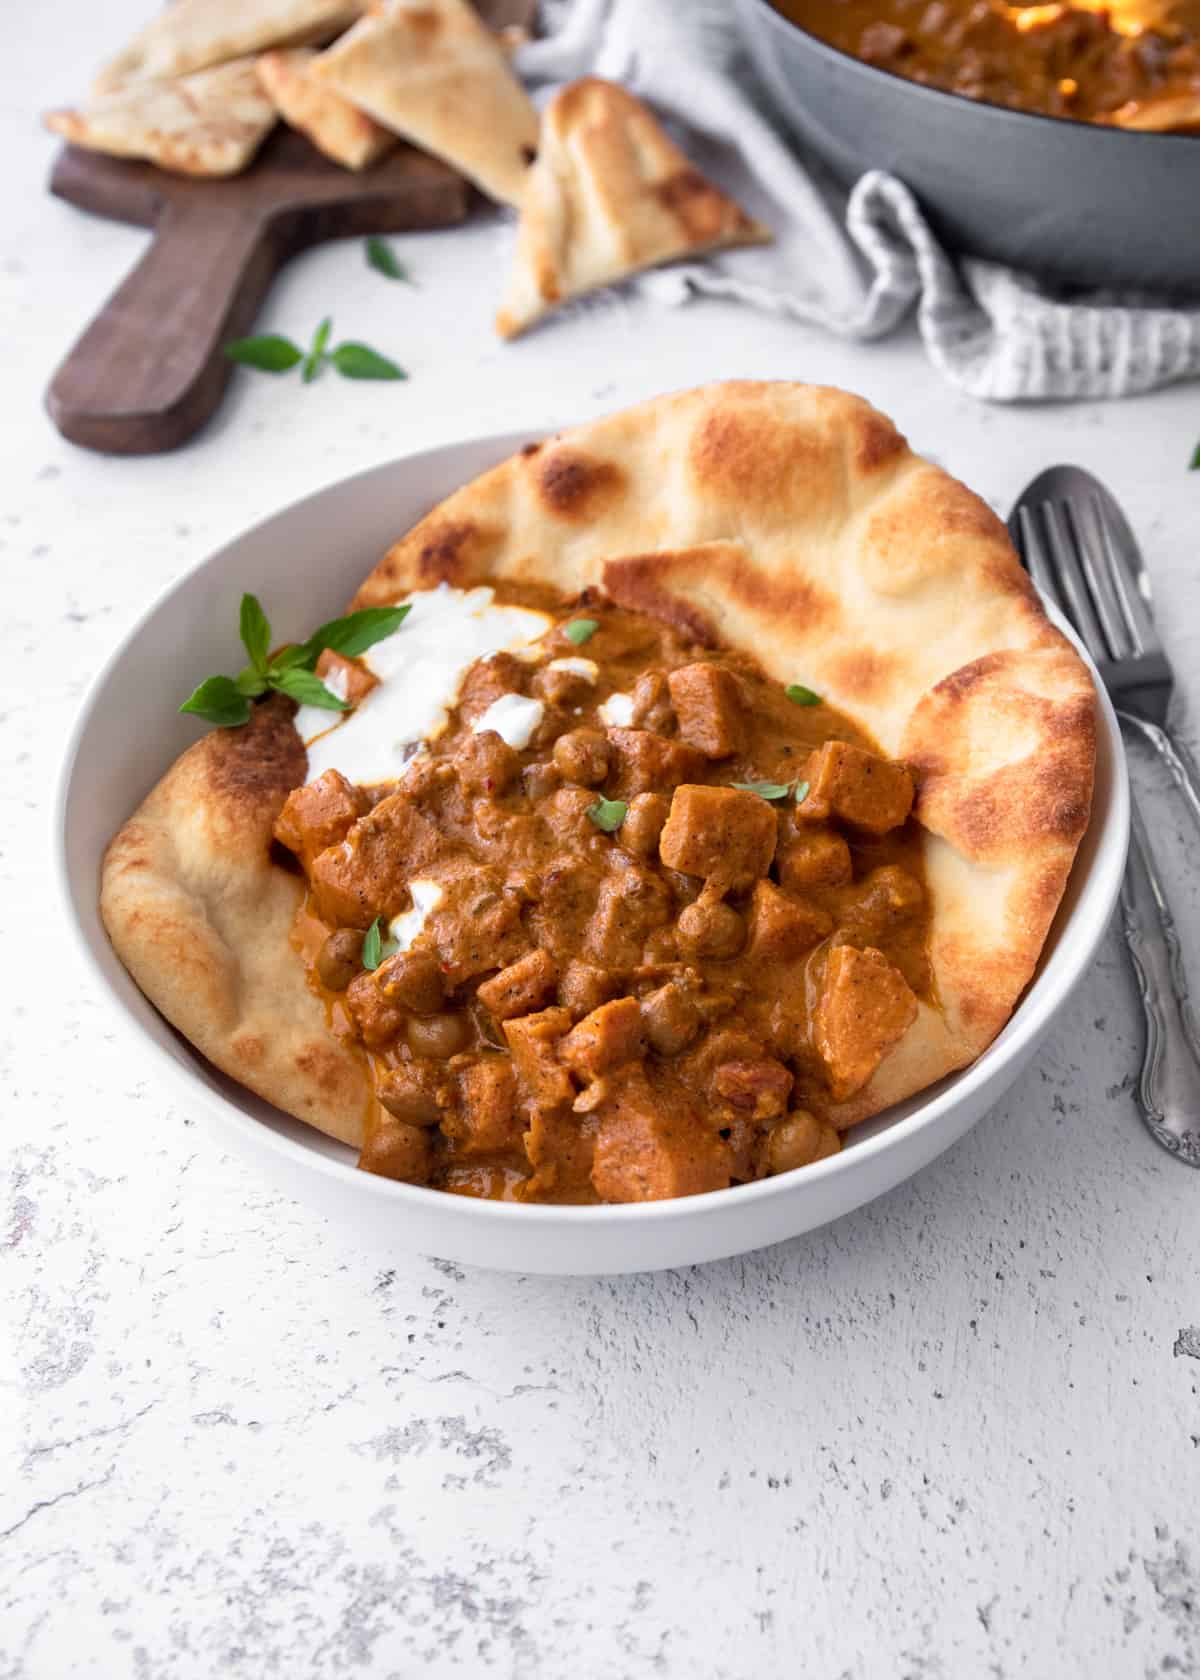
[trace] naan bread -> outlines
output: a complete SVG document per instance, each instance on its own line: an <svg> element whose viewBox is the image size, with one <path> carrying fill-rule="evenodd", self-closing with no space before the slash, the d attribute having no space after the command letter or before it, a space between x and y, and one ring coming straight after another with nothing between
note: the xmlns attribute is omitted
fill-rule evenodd
<svg viewBox="0 0 1200 1680"><path fill-rule="evenodd" d="M45 125L74 144L111 155L146 159L167 170L195 176L229 176L244 170L277 120L276 108L259 83L254 59L246 58L167 82L140 82L96 98L81 109L50 112L44 118Z"/></svg>
<svg viewBox="0 0 1200 1680"><path fill-rule="evenodd" d="M96 78L92 92L102 95L130 82L177 77L272 47L327 42L349 26L365 11L367 0L172 0Z"/></svg>
<svg viewBox="0 0 1200 1680"><path fill-rule="evenodd" d="M306 753L291 723L294 706L275 696L256 708L243 729L210 731L178 760L109 847L104 864L101 910L121 960L158 1009L216 1066L279 1107L345 1142L361 1145L361 1126L374 1096L363 1061L328 1033L323 1006L307 986L304 968L289 942L304 883L271 859L272 827L289 790L306 776Z"/></svg>
<svg viewBox="0 0 1200 1680"><path fill-rule="evenodd" d="M353 171L364 169L396 144L395 136L328 87L321 86L308 72L317 55L314 49L301 47L267 52L258 59L257 68L261 84L282 118L291 126L303 132L322 153Z"/></svg>
<svg viewBox="0 0 1200 1680"><path fill-rule="evenodd" d="M538 141L537 113L509 67L500 44L466 0L380 0L362 20L314 63L311 74L390 130L446 160L497 201L515 204Z"/></svg>
<svg viewBox="0 0 1200 1680"><path fill-rule="evenodd" d="M445 500L394 546L358 591L354 606L379 605L444 579L461 586L491 579L543 579L568 592L599 585L616 600L752 654L775 679L809 683L915 770L931 909L931 957L939 1008L927 1006L860 1094L827 1112L840 1127L877 1112L975 1058L1000 1030L1032 975L1089 817L1095 749L1095 695L1085 665L1047 619L995 515L959 482L912 453L892 425L864 402L838 391L784 383L727 383L658 399L529 447ZM289 787L305 779L305 756L277 701L268 702L244 731L214 731L182 757L114 841L104 863L101 908L115 948L150 998L217 1066L333 1135L358 1143L368 1092L352 1054L325 1032L287 935L299 879L268 859L269 829Z"/></svg>
<svg viewBox="0 0 1200 1680"><path fill-rule="evenodd" d="M653 266L723 248L768 242L772 235L701 174L669 138L646 106L618 85L591 76L563 88L543 114L537 159L527 175L521 201L515 260L505 300L495 322L505 338L520 333L563 302Z"/></svg>

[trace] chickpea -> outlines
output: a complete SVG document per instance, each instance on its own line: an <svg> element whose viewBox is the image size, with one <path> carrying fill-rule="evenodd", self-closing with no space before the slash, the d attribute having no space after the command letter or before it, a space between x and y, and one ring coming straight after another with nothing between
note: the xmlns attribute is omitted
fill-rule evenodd
<svg viewBox="0 0 1200 1680"><path fill-rule="evenodd" d="M438 1123L441 1112L429 1079L424 1080L409 1066L402 1066L388 1071L376 1089L380 1103L394 1118L411 1126L430 1127Z"/></svg>
<svg viewBox="0 0 1200 1680"><path fill-rule="evenodd" d="M698 1032L701 1022L700 1012L686 989L678 984L668 983L643 998L641 1003L642 1025L645 1036L654 1050L663 1056L673 1056L685 1049Z"/></svg>
<svg viewBox="0 0 1200 1680"><path fill-rule="evenodd" d="M360 1165L366 1170L401 1182L424 1183L428 1181L433 1159L432 1145L428 1130L391 1117L378 1120L371 1129L360 1158Z"/></svg>
<svg viewBox="0 0 1200 1680"><path fill-rule="evenodd" d="M603 782L608 772L611 758L611 749L602 731L584 727L568 731L557 739L553 748L553 762L565 780L585 786L595 786Z"/></svg>
<svg viewBox="0 0 1200 1680"><path fill-rule="evenodd" d="M696 903L686 906L680 913L677 926L679 947L686 954L697 958L730 959L739 952L745 940L745 926L741 916L723 901L703 896Z"/></svg>
<svg viewBox="0 0 1200 1680"><path fill-rule="evenodd" d="M670 803L666 795L649 792L636 795L630 802L618 835L619 842L623 849L638 857L647 858L656 855L662 829L669 813Z"/></svg>
<svg viewBox="0 0 1200 1680"><path fill-rule="evenodd" d="M767 1169L770 1174L777 1174L808 1165L840 1150L840 1140L834 1127L820 1121L807 1110L799 1109L782 1118L769 1135L767 1147Z"/></svg>
<svg viewBox="0 0 1200 1680"><path fill-rule="evenodd" d="M409 1019L406 1030L407 1042L414 1056L428 1057L435 1060L446 1060L465 1049L470 1037L468 1018L461 1012L442 1012L423 1017L415 1016Z"/></svg>
<svg viewBox="0 0 1200 1680"><path fill-rule="evenodd" d="M488 730L468 737L458 749L454 757L455 770L465 791L472 796L497 796L503 794L516 780L520 772L520 756L494 731Z"/></svg>
<svg viewBox="0 0 1200 1680"><path fill-rule="evenodd" d="M522 790L525 797L532 803L538 803L552 794L560 787L562 779L558 770L552 762L534 762L524 768L522 775Z"/></svg>
<svg viewBox="0 0 1200 1680"><path fill-rule="evenodd" d="M387 998L419 1015L432 1015L441 1009L445 996L443 979L437 958L430 952L418 950L398 953L388 958L377 971L376 982Z"/></svg>
<svg viewBox="0 0 1200 1680"><path fill-rule="evenodd" d="M321 947L316 960L317 972L322 984L331 991L342 993L362 970L361 955L364 935L361 931L353 929L339 929L327 937Z"/></svg>

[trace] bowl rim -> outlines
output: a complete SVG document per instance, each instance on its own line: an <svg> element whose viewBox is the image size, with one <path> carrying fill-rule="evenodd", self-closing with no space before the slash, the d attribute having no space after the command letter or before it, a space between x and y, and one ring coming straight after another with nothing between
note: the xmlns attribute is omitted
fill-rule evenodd
<svg viewBox="0 0 1200 1680"><path fill-rule="evenodd" d="M1124 871L1130 824L1130 793L1122 737L1113 707L1090 655L1051 602L1046 609L1083 658L1097 690L1098 716L1112 759L1111 788L1096 853L1058 944L1087 910L1091 933L1055 974L1037 973L995 1040L969 1065L944 1076L945 1088L852 1148L792 1172L714 1191L653 1202L588 1205L511 1203L472 1197L454 1197L456 1217L503 1226L569 1223L583 1231L594 1224L663 1225L788 1197L801 1179L809 1186L861 1171L868 1163L928 1129L994 1079L1045 1029L1078 982L1109 924ZM185 1099L246 1135L247 1142L314 1170L355 1193L427 1209L446 1200L446 1192L371 1175L265 1123L207 1083L150 1035L115 988L92 947L76 907L76 886L68 851L67 819L75 768L98 701L112 673L159 611L229 550L272 523L332 494L347 495L366 478L466 451L488 453L497 464L529 440L530 428L469 437L401 455L335 480L286 503L236 532L159 591L139 614L89 681L66 739L51 812L53 873L74 944L109 1003ZM306 1124L280 1110L282 1117L301 1127ZM193 1057L203 1055L184 1038Z"/></svg>
<svg viewBox="0 0 1200 1680"><path fill-rule="evenodd" d="M871 64L822 38L774 5L771 0L743 0L771 19L774 27L794 32L822 53L871 77L877 77L912 90L913 95L937 102L947 100L985 114L985 120L1004 119L1017 123L1036 122L1086 135L1090 133L1111 137L1100 141L1101 146L1116 140L1148 142L1190 142L1200 148L1200 134L1176 130L1156 131L1137 130L1034 111L1020 110L973 98L953 90L916 82L893 71Z"/></svg>

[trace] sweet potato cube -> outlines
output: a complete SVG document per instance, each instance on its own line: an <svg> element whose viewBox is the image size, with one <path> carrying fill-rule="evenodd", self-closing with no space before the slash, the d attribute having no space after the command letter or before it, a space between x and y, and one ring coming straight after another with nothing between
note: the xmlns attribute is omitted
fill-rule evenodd
<svg viewBox="0 0 1200 1680"><path fill-rule="evenodd" d="M367 797L337 770L328 770L311 783L296 788L289 794L275 825L275 838L308 864L321 851L344 840L351 827L367 809Z"/></svg>
<svg viewBox="0 0 1200 1680"><path fill-rule="evenodd" d="M837 946L829 954L822 990L813 1018L813 1044L822 1061L834 1101L844 1101L867 1083L883 1058L915 1021L918 1011L917 1000L901 974L878 949Z"/></svg>
<svg viewBox="0 0 1200 1680"><path fill-rule="evenodd" d="M735 1107L747 1111L756 1119L773 1119L785 1113L793 1082L793 1074L781 1063L771 1057L726 1061L717 1067L713 1080L714 1095Z"/></svg>
<svg viewBox="0 0 1200 1680"><path fill-rule="evenodd" d="M729 889L746 888L768 872L774 853L777 835L777 817L774 808L757 794L730 788L687 784L676 789L660 841L660 855L664 864L682 873L716 880Z"/></svg>
<svg viewBox="0 0 1200 1680"><path fill-rule="evenodd" d="M769 963L789 960L803 955L832 931L832 919L826 911L802 898L792 896L782 891L767 879L755 883L750 909L748 950L752 959Z"/></svg>
<svg viewBox="0 0 1200 1680"><path fill-rule="evenodd" d="M704 759L696 749L682 741L666 738L650 730L611 728L605 733L613 755L613 796L628 801L640 793L668 791L704 771Z"/></svg>
<svg viewBox="0 0 1200 1680"><path fill-rule="evenodd" d="M597 1134L591 1180L596 1193L606 1202L632 1202L664 1199L724 1188L730 1183L731 1158L728 1144L704 1127L681 1087L660 1082L651 1085L641 1064L629 1064L610 1080L604 1101L596 1108Z"/></svg>
<svg viewBox="0 0 1200 1680"><path fill-rule="evenodd" d="M535 949L508 966L478 987L477 996L496 1021L503 1021L532 1012L545 1002L558 980L558 966L547 951Z"/></svg>
<svg viewBox="0 0 1200 1680"><path fill-rule="evenodd" d="M360 660L346 658L328 647L320 654L315 667L315 674L352 706L357 706L371 690L379 685L379 678ZM332 711L329 715L332 724L338 716Z"/></svg>
<svg viewBox="0 0 1200 1680"><path fill-rule="evenodd" d="M914 794L913 780L907 768L847 742L829 740L811 755L805 771L810 784L809 799L827 803L831 812L843 821L869 834L881 835L902 824L911 810Z"/></svg>
<svg viewBox="0 0 1200 1680"><path fill-rule="evenodd" d="M355 822L340 844L329 845L312 860L310 876L319 911L332 924L368 929L376 916L390 917L405 906L408 882L444 848L438 831L402 793L385 799Z"/></svg>
<svg viewBox="0 0 1200 1680"><path fill-rule="evenodd" d="M560 1047L560 1058L581 1077L590 1080L638 1056L642 1050L641 1012L637 999L626 996L601 1005L581 1020L564 1039Z"/></svg>
<svg viewBox="0 0 1200 1680"><path fill-rule="evenodd" d="M802 892L809 887L842 885L852 879L852 861L849 847L843 836L825 825L807 825L789 830L782 836L776 857L780 882L786 890Z"/></svg>
<svg viewBox="0 0 1200 1680"><path fill-rule="evenodd" d="M698 662L671 671L667 680L682 739L712 760L731 756L743 749L745 738L745 724L741 689L733 673L719 666L704 662Z"/></svg>
<svg viewBox="0 0 1200 1680"><path fill-rule="evenodd" d="M561 1007L552 1007L539 1012L503 1022L503 1031L509 1046L521 1094L526 1103L535 1110L570 1103L575 1093L567 1070L558 1059L557 1045L573 1025L570 1013Z"/></svg>
<svg viewBox="0 0 1200 1680"><path fill-rule="evenodd" d="M516 1114L517 1080L511 1061L502 1056L489 1056L465 1068L459 1080L460 1101L456 1110L442 1119L442 1131L453 1141L458 1156L479 1155L520 1148L523 1128Z"/></svg>

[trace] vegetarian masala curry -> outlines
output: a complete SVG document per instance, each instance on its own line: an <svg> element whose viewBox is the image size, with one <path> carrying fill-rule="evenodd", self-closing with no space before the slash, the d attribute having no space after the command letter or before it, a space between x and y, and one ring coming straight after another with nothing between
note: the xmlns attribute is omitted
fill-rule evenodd
<svg viewBox="0 0 1200 1680"><path fill-rule="evenodd" d="M333 1031L369 1058L376 1094L360 1164L375 1173L469 1195L547 1202L639 1201L712 1190L803 1165L838 1150L838 1133L822 1114L861 1089L931 996L927 911L910 773L806 687L769 681L751 658L700 643L669 625L588 594L566 605L547 588L500 585L495 600L548 614L548 632L530 646L475 660L440 728L395 780L360 786L332 767L290 794L274 832L308 877L295 940ZM316 673L367 717L377 679L365 663L324 652Z"/></svg>
<svg viewBox="0 0 1200 1680"><path fill-rule="evenodd" d="M916 81L990 103L1039 113L1144 130L1200 129L1200 0L1112 0L1111 4L1009 3L1005 0L772 0L779 10L822 40L866 62Z"/></svg>

